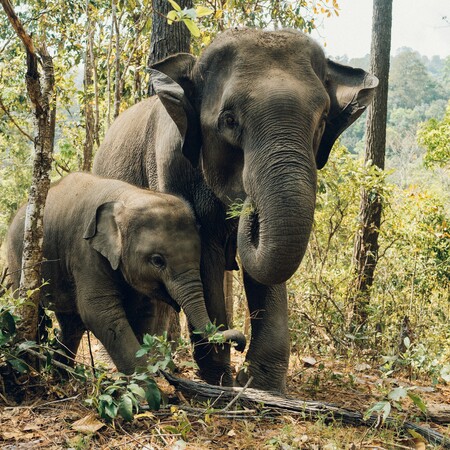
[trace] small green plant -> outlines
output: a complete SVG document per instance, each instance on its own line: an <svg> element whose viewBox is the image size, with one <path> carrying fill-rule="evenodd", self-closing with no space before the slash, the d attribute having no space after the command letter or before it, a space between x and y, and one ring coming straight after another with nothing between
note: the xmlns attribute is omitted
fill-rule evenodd
<svg viewBox="0 0 450 450"><path fill-rule="evenodd" d="M171 353L171 344L168 340L166 331L162 336L157 336L146 334L143 338L143 343L135 355L139 358L146 355L147 361L146 371L154 374L160 371L169 369L172 370L175 368Z"/></svg>
<svg viewBox="0 0 450 450"><path fill-rule="evenodd" d="M421 412L425 414L427 409L426 405L420 396L412 391L416 388L414 387L397 387L389 391L385 399L376 403L367 410L364 415L364 419L366 420L373 414L378 414L382 422L386 421L391 412L392 408L402 411L403 409L401 401L408 398L419 408Z"/></svg>
<svg viewBox="0 0 450 450"><path fill-rule="evenodd" d="M438 384L441 379L445 382L450 382L450 364L441 363L438 358L432 356L425 345L420 342L416 343L412 343L408 337L405 337L403 341L404 350L396 355L382 357L382 369L387 376L398 370L402 369L407 371L410 379L419 374L423 373L430 376L434 385Z"/></svg>
<svg viewBox="0 0 450 450"><path fill-rule="evenodd" d="M196 19L213 14L214 11L204 6L198 6L195 8L186 9L188 8L181 9L180 5L174 0L168 0L171 5L174 9L170 11L167 15L168 24L170 25L176 22L183 22L194 37L199 37L201 33L198 27L195 22Z"/></svg>
<svg viewBox="0 0 450 450"><path fill-rule="evenodd" d="M5 363L12 367L17 373L26 373L30 367L21 359L20 355L23 351L36 345L36 342L24 342L18 345L13 342L16 335L16 324L20 318L14 314L14 306L0 306L0 363Z"/></svg>
<svg viewBox="0 0 450 450"><path fill-rule="evenodd" d="M192 425L185 411L174 406L171 407L172 418L176 423L176 425L169 425L164 427L165 431L172 434L176 434L181 435L182 440L186 441L188 436L192 429Z"/></svg>
<svg viewBox="0 0 450 450"><path fill-rule="evenodd" d="M146 334L143 339L143 344L135 356L140 357L147 356L147 363L145 367L141 367L131 377L120 373L110 374L106 372L101 373L94 386L93 394L86 400L87 404L96 408L100 416L110 422L120 416L127 421L132 421L136 413L140 410L143 403L147 403L148 407L153 410L159 410L161 402L161 393L152 375L162 370L173 369L174 365L171 355L171 346L166 333L162 336L153 336Z"/></svg>

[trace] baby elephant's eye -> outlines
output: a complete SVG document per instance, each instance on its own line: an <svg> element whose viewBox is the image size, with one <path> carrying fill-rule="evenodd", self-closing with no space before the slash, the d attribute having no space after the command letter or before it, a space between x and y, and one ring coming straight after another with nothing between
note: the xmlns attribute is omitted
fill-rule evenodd
<svg viewBox="0 0 450 450"><path fill-rule="evenodd" d="M163 256L159 254L153 254L152 256L151 254L150 260L151 264L160 269L161 269L165 268L166 264L165 260Z"/></svg>

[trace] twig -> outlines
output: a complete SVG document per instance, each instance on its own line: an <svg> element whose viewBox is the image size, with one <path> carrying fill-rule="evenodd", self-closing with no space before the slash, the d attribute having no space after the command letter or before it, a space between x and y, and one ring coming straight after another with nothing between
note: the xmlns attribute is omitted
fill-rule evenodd
<svg viewBox="0 0 450 450"><path fill-rule="evenodd" d="M253 376L250 376L250 377L245 385L239 392L234 399L227 404L221 411L224 412L230 409L231 406L237 402L242 396L250 385L253 380Z"/></svg>
<svg viewBox="0 0 450 450"><path fill-rule="evenodd" d="M33 137L24 130L21 127L16 121L4 104L0 96L0 106L1 108L21 134L22 134L26 137L32 142L34 142L34 141Z"/></svg>
<svg viewBox="0 0 450 450"><path fill-rule="evenodd" d="M72 375L76 378L84 379L84 377L83 376L76 373L73 368L53 359L52 361L52 365L59 368ZM31 349L24 349L24 351L44 361L47 361L47 357L36 351Z"/></svg>
<svg viewBox="0 0 450 450"><path fill-rule="evenodd" d="M95 367L94 358L92 350L90 335L90 331L88 329L87 331L87 335L88 345L91 362L93 375L96 377L96 371Z"/></svg>

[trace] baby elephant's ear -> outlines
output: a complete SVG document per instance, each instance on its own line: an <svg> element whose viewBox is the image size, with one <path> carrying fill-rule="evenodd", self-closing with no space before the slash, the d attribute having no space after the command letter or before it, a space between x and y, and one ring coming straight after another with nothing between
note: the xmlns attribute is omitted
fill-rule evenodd
<svg viewBox="0 0 450 450"><path fill-rule="evenodd" d="M326 87L330 100L330 109L325 130L321 140L316 158L317 168L320 169L326 164L332 147L338 136L360 116L371 102L378 84L378 78L368 73L361 69L357 69L327 60L327 72Z"/></svg>
<svg viewBox="0 0 450 450"><path fill-rule="evenodd" d="M85 231L83 238L87 240L94 249L108 259L114 271L118 269L120 263L122 248L122 239L119 227L117 221L117 213L123 208L123 204L118 202L107 202L98 207L89 224Z"/></svg>

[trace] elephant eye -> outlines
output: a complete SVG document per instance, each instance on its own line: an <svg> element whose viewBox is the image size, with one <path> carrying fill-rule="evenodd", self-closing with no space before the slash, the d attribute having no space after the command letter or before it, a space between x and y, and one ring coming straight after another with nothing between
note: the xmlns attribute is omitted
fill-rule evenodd
<svg viewBox="0 0 450 450"><path fill-rule="evenodd" d="M224 126L231 129L236 128L238 125L238 123L235 117L232 113L228 112L225 112L222 117L221 120Z"/></svg>
<svg viewBox="0 0 450 450"><path fill-rule="evenodd" d="M165 260L163 256L159 254L153 254L152 256L151 254L150 260L151 264L160 269L161 269L165 268L166 264Z"/></svg>

